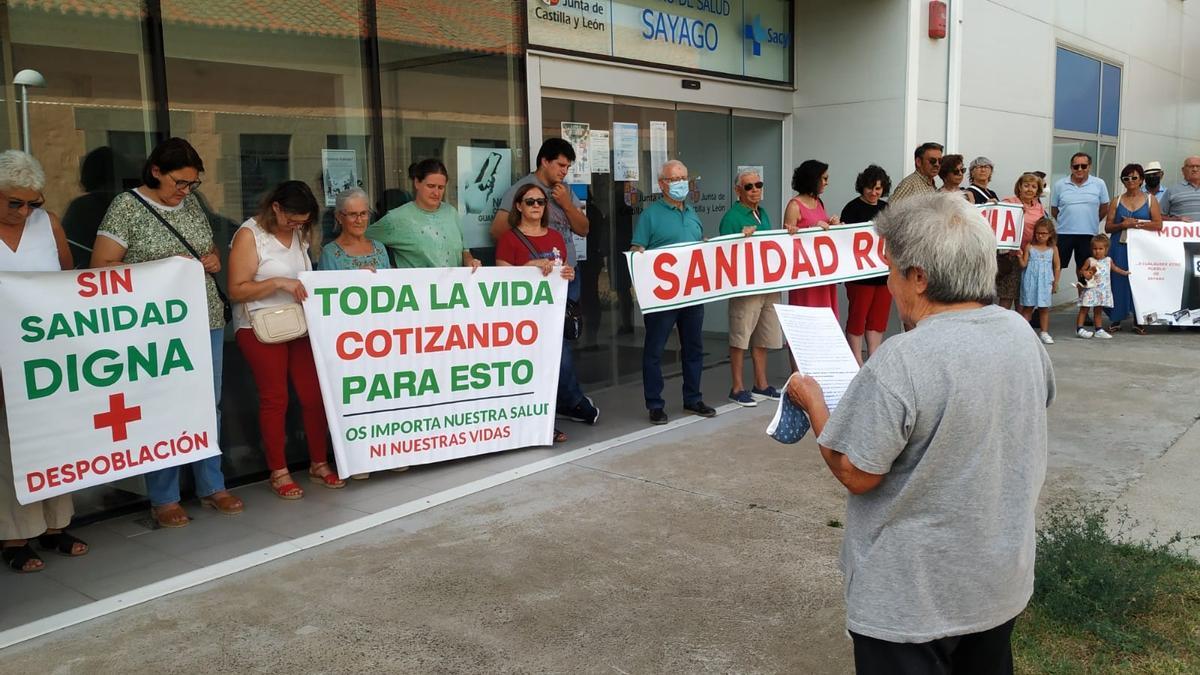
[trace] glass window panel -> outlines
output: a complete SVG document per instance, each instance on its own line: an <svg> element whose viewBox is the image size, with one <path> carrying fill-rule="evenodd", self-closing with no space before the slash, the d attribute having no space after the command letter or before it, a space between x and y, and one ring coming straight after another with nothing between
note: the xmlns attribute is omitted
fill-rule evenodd
<svg viewBox="0 0 1200 675"><path fill-rule="evenodd" d="M1098 133L1100 89L1100 62L1069 50L1058 48L1055 90L1055 128L1059 129L1089 133Z"/></svg>
<svg viewBox="0 0 1200 675"><path fill-rule="evenodd" d="M1101 111L1100 132L1105 135L1118 136L1119 128L1121 81L1121 69L1105 62L1102 66Z"/></svg>
<svg viewBox="0 0 1200 675"><path fill-rule="evenodd" d="M1096 166L1092 174L1105 181L1110 196L1122 194L1123 190L1122 183L1118 180L1117 149L1115 145L1100 145Z"/></svg>

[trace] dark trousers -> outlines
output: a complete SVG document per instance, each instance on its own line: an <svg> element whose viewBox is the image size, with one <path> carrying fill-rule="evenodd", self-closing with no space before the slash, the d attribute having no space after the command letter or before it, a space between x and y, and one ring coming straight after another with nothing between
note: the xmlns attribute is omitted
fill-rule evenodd
<svg viewBox="0 0 1200 675"><path fill-rule="evenodd" d="M665 408L662 394L664 383L661 366L662 354L672 329L677 326L682 352L683 384L683 397L685 405L702 401L700 386L703 358L702 328L703 324L703 305L698 305L679 309L650 313L643 316L645 328L645 339L643 355L643 383L646 406L649 410Z"/></svg>
<svg viewBox="0 0 1200 675"><path fill-rule="evenodd" d="M1015 618L997 627L981 632L944 638L924 643L894 643L852 633L856 671L858 675L886 674L891 675L1010 675L1014 672L1010 641Z"/></svg>
<svg viewBox="0 0 1200 675"><path fill-rule="evenodd" d="M1086 234L1059 234L1057 244L1062 269L1067 269L1073 254L1076 262L1076 274L1078 277L1078 270L1091 255L1091 240L1094 235Z"/></svg>

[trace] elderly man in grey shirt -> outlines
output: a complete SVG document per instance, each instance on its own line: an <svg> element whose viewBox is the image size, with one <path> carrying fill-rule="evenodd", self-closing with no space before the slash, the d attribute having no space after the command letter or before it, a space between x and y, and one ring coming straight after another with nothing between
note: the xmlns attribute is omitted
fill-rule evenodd
<svg viewBox="0 0 1200 675"><path fill-rule="evenodd" d="M1035 553L1035 510L1047 464L1047 408L1054 398L1055 382L1050 359L1035 335L1017 315L994 304L995 236L973 207L955 195L921 195L884 211L875 225L886 244L889 260L888 284L903 320L916 328L884 343L856 376L831 416L818 383L808 376L792 375L786 394L809 413L825 463L849 491L843 553L848 628L853 638L857 673L1012 673L1010 638L1015 619L1032 595Z"/></svg>

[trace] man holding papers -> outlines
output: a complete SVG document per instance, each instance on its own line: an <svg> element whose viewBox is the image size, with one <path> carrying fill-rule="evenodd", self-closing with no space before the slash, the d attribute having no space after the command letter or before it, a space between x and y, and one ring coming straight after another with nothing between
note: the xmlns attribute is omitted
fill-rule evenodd
<svg viewBox="0 0 1200 675"><path fill-rule="evenodd" d="M1046 409L1055 396L1053 366L1036 336L1018 316L993 304L996 237L976 210L956 195L921 195L895 205L880 215L876 227L885 242L889 259L888 284L904 321L916 328L884 343L848 386L831 416L819 382L803 374L792 375L785 394L808 413L822 454L834 476L850 490L842 555L846 584L847 626L853 637L857 673L1012 673L1010 638L1014 622L1032 595L1035 553L1035 509L1045 473L1047 450Z"/></svg>

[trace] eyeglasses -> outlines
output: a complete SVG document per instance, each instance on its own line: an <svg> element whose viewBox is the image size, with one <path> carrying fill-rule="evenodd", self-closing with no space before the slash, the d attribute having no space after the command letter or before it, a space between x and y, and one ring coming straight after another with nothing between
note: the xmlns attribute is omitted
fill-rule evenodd
<svg viewBox="0 0 1200 675"><path fill-rule="evenodd" d="M1195 170L1200 169L1200 165L1184 165L1183 169L1188 170Z"/></svg>
<svg viewBox="0 0 1200 675"><path fill-rule="evenodd" d="M743 191L749 191L753 189L762 189L765 183L759 180L758 182L750 183L749 182L742 185Z"/></svg>
<svg viewBox="0 0 1200 675"><path fill-rule="evenodd" d="M191 181L186 181L178 179L166 173L167 176L171 178L174 183L177 190L186 190L190 192L193 192L199 189L203 182L199 180Z"/></svg>
<svg viewBox="0 0 1200 675"><path fill-rule="evenodd" d="M289 218L285 218L286 225L297 228L302 228L307 227L312 224L313 220L309 218L302 220L293 220Z"/></svg>
<svg viewBox="0 0 1200 675"><path fill-rule="evenodd" d="M1134 174L1123 176L1120 179L1124 182L1135 182L1141 180L1141 176Z"/></svg>
<svg viewBox="0 0 1200 675"><path fill-rule="evenodd" d="M44 198L28 201L11 198L7 198L7 204L9 209L14 211L19 210L24 207L28 207L29 210L35 210L41 208L45 202Z"/></svg>
<svg viewBox="0 0 1200 675"><path fill-rule="evenodd" d="M1079 164L1073 164L1072 167L1073 170L1083 170L1088 169L1091 165L1084 163Z"/></svg>
<svg viewBox="0 0 1200 675"><path fill-rule="evenodd" d="M523 203L527 206L535 206L544 207L547 202L547 198L524 198Z"/></svg>
<svg viewBox="0 0 1200 675"><path fill-rule="evenodd" d="M360 220L365 219L369 217L369 211L364 211L352 212L340 211L341 215L349 219L354 220Z"/></svg>
<svg viewBox="0 0 1200 675"><path fill-rule="evenodd" d="M925 161L932 165L940 165L941 161L942 161L940 157L936 158L927 158Z"/></svg>
<svg viewBox="0 0 1200 675"><path fill-rule="evenodd" d="M951 174L958 175L962 175L966 172L965 171L962 167L958 167L960 168L950 170L948 173Z"/></svg>

